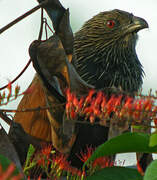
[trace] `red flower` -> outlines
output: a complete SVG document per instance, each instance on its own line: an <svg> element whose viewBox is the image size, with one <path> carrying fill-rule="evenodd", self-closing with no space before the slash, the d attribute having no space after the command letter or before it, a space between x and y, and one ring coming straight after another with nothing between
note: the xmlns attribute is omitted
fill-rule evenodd
<svg viewBox="0 0 157 180"><path fill-rule="evenodd" d="M13 173L15 169L15 166L12 162L8 167L6 171L4 172L2 172L2 166L0 169L0 179L4 180L10 178L10 177Z"/></svg>
<svg viewBox="0 0 157 180"><path fill-rule="evenodd" d="M93 167L93 168L97 166L99 166L101 168L111 167L114 166L114 162L109 159L111 158L107 157L100 157L98 158L94 161L92 165Z"/></svg>
<svg viewBox="0 0 157 180"><path fill-rule="evenodd" d="M38 160L37 159L37 164L40 166L45 166L45 160L43 156L40 156Z"/></svg>
<svg viewBox="0 0 157 180"><path fill-rule="evenodd" d="M104 97L101 104L101 111L104 111L107 101L105 97Z"/></svg>
<svg viewBox="0 0 157 180"><path fill-rule="evenodd" d="M83 106L84 101L84 97L81 97L78 104L78 110L80 110L80 112Z"/></svg>
<svg viewBox="0 0 157 180"><path fill-rule="evenodd" d="M101 113L99 108L94 108L93 112L95 116L99 117L100 113Z"/></svg>
<svg viewBox="0 0 157 180"><path fill-rule="evenodd" d="M90 122L90 123L94 123L95 121L95 117L92 113L92 116L91 114L89 118Z"/></svg>
<svg viewBox="0 0 157 180"><path fill-rule="evenodd" d="M155 126L157 126L157 118L155 118L154 121Z"/></svg>
<svg viewBox="0 0 157 180"><path fill-rule="evenodd" d="M88 116L93 113L93 108L94 107L90 106L85 108L84 109L83 113L87 116Z"/></svg>
<svg viewBox="0 0 157 180"><path fill-rule="evenodd" d="M154 101L150 99L146 99L144 102L144 110L147 111L151 111L152 107L152 105L154 102Z"/></svg>
<svg viewBox="0 0 157 180"><path fill-rule="evenodd" d="M50 156L52 149L52 145L47 145L43 144L42 147L41 151L37 154L36 158L37 160L37 164L40 166L48 166L50 163Z"/></svg>
<svg viewBox="0 0 157 180"><path fill-rule="evenodd" d="M91 147L87 147L87 151L85 152L81 151L80 153L80 157L79 155L77 155L82 162L86 162L91 156L94 151L95 150Z"/></svg>
<svg viewBox="0 0 157 180"><path fill-rule="evenodd" d="M103 92L101 91L100 90L97 94L95 101L94 106L99 106L103 98Z"/></svg>
<svg viewBox="0 0 157 180"><path fill-rule="evenodd" d="M97 166L101 167L99 168L112 167L114 164L113 160L112 163L109 157L101 157L96 159L95 159L93 163L92 162L92 167L95 168ZM81 150L80 155L80 157L78 154L79 159L83 162L85 162L90 158L94 151L95 150L91 147L87 147L87 151L86 152L82 152Z"/></svg>
<svg viewBox="0 0 157 180"><path fill-rule="evenodd" d="M70 166L68 161L65 159L68 158L64 155L62 154L56 155L55 153L55 155L52 159L52 161L56 167L57 166L60 170L63 170L68 171Z"/></svg>
<svg viewBox="0 0 157 180"><path fill-rule="evenodd" d="M69 169L69 171L72 175L73 177L74 175L81 176L82 175L81 171L76 168L72 167Z"/></svg>
<svg viewBox="0 0 157 180"><path fill-rule="evenodd" d="M41 180L41 176L39 176L37 180Z"/></svg>
<svg viewBox="0 0 157 180"><path fill-rule="evenodd" d="M82 172L81 179L85 179L84 178L86 175L85 171L83 170Z"/></svg>
<svg viewBox="0 0 157 180"><path fill-rule="evenodd" d="M115 97L114 108L113 109L115 112L118 111L119 106L121 105L122 99L123 96L121 95L117 97Z"/></svg>
<svg viewBox="0 0 157 180"><path fill-rule="evenodd" d="M12 162L4 172L3 173L2 168L0 164L0 179L3 180L11 179L14 180L18 180L22 179L23 175L21 174L19 174L15 176L12 174L14 174L15 166Z"/></svg>
<svg viewBox="0 0 157 180"><path fill-rule="evenodd" d="M127 109L127 113L131 116L133 112L133 103L132 105L133 101L133 98L129 97L127 97L126 100L125 104L124 104L122 109L121 112L124 112L122 111L126 112Z"/></svg>
<svg viewBox="0 0 157 180"><path fill-rule="evenodd" d="M143 170L138 160L137 161L137 169L139 173L143 176L144 174Z"/></svg>
<svg viewBox="0 0 157 180"><path fill-rule="evenodd" d="M67 100L66 109L67 117L71 117L74 119L77 115L82 116L86 121L88 118L91 123L95 123L95 118L99 118L100 120L100 124L106 126L106 122L111 118L110 116L112 112L113 114L114 122L119 126L124 120L127 121L131 121L132 124L138 124L143 122L147 120L150 121L156 117L157 107L154 103L154 99L150 96L138 99L140 98L137 95L137 99L124 95L125 96L121 95L117 96L118 95L112 95L110 99L107 99L105 95L102 91L96 92L93 88L86 97L82 97L78 100L75 94L70 92L69 88L67 91ZM123 97L123 102L122 100Z"/></svg>
<svg viewBox="0 0 157 180"><path fill-rule="evenodd" d="M76 117L76 111L75 113L74 108L72 108L70 113L71 117L71 119L75 119Z"/></svg>
<svg viewBox="0 0 157 180"><path fill-rule="evenodd" d="M132 97L128 97L127 96L126 101L124 105L125 108L132 109L132 105L133 99Z"/></svg>
<svg viewBox="0 0 157 180"><path fill-rule="evenodd" d="M52 145L45 145L47 146L43 146L41 150L41 154L45 156L46 156L47 160L48 159L51 153L52 149Z"/></svg>
<svg viewBox="0 0 157 180"><path fill-rule="evenodd" d="M142 100L138 100L136 101L135 101L134 105L134 109L133 116L135 119L139 119L140 117L140 116L142 109Z"/></svg>
<svg viewBox="0 0 157 180"><path fill-rule="evenodd" d="M57 169L61 170L62 171L66 171L72 174L72 175L76 175L77 176L82 177L82 171L78 170L78 169L71 166L70 165L70 164L67 160L66 158L68 157L62 154L60 154L55 156L54 156L52 160L52 161Z"/></svg>
<svg viewBox="0 0 157 180"><path fill-rule="evenodd" d="M108 115L109 117L112 111L113 113L114 107L115 99L114 94L109 100L106 105L106 107L105 107Z"/></svg>
<svg viewBox="0 0 157 180"><path fill-rule="evenodd" d="M7 101L9 101L10 98L12 93L12 85L10 81L9 82L7 86L7 88L9 92L7 97Z"/></svg>
<svg viewBox="0 0 157 180"><path fill-rule="evenodd" d="M70 89L67 89L66 92L67 102L72 102L73 98L73 95L70 91Z"/></svg>
<svg viewBox="0 0 157 180"><path fill-rule="evenodd" d="M93 94L94 96L95 90L93 89L91 90L90 90L88 95L85 99L85 105L91 102L92 98Z"/></svg>
<svg viewBox="0 0 157 180"><path fill-rule="evenodd" d="M16 99L20 91L20 86L16 85L15 90L15 99Z"/></svg>
<svg viewBox="0 0 157 180"><path fill-rule="evenodd" d="M76 96L73 96L73 98L72 102L75 107L78 107L79 103L79 102Z"/></svg>

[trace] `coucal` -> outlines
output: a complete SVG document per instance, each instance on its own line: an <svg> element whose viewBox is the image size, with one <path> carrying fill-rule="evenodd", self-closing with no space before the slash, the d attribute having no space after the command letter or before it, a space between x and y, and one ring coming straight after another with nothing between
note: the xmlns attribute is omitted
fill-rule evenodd
<svg viewBox="0 0 157 180"><path fill-rule="evenodd" d="M79 95L84 94L83 89L87 89L94 88L98 90L108 87L113 87L118 88L133 95L138 91L142 84L144 71L136 53L137 32L145 28L148 28L148 24L145 20L130 13L116 9L111 11L102 12L87 21L79 31L75 33L72 52L65 49L65 46L67 39L62 40L58 33L54 34L49 40L42 42L37 41L33 42L30 48L30 55L33 60L35 69L43 68L41 72L37 70L37 74L33 80L29 88L32 89L32 93L24 95L18 107L18 111L27 108L32 108L50 105L52 108L45 111L39 111L20 113L16 113L14 118L15 122L19 122L27 133L34 137L48 142L52 142L53 146L59 151L63 153L69 153L69 159L73 166L79 167L82 165L76 154L90 146L96 147L108 139L109 128L103 126L97 125L77 124L73 127L73 125L66 125L70 128L74 128L69 134L64 133L65 117L65 107L57 97L51 92L49 84L51 84L63 101L64 103L64 89L69 87Z"/></svg>

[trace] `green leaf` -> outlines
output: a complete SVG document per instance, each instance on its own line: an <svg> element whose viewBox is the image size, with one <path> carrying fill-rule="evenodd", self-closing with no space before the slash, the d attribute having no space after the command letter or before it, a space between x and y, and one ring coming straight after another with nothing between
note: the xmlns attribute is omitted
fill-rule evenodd
<svg viewBox="0 0 157 180"><path fill-rule="evenodd" d="M127 168L121 167L112 167L108 168L105 168L99 171L98 171L91 176L89 176L85 179L88 180L140 180L144 179L142 177L136 169Z"/></svg>
<svg viewBox="0 0 157 180"><path fill-rule="evenodd" d="M1 154L0 155L0 165L2 166L2 170L5 171L6 171L10 164L12 163L14 162L12 162L7 158ZM16 167L12 174L13 175L18 175L19 173L19 171Z"/></svg>
<svg viewBox="0 0 157 180"><path fill-rule="evenodd" d="M140 130L144 130L148 128L141 126L143 125L139 126L141 125L133 125L132 127L135 129Z"/></svg>
<svg viewBox="0 0 157 180"><path fill-rule="evenodd" d="M24 169L29 165L31 158L33 155L35 151L35 149L31 143L30 145L27 153L26 162L25 160L25 165Z"/></svg>
<svg viewBox="0 0 157 180"><path fill-rule="evenodd" d="M157 133L153 133L150 137L149 145L150 147L157 146Z"/></svg>
<svg viewBox="0 0 157 180"><path fill-rule="evenodd" d="M150 153L152 153L157 152L157 146L150 147L149 144L150 135L143 133L132 133L128 132L130 133L125 133L109 140L103 144L98 147L92 155L84 164L83 168L91 161L93 161L98 158L100 157L112 155L119 153L137 152Z"/></svg>
<svg viewBox="0 0 157 180"><path fill-rule="evenodd" d="M154 160L147 168L145 173L144 180L157 180L157 160Z"/></svg>
<svg viewBox="0 0 157 180"><path fill-rule="evenodd" d="M0 154L0 163L3 169L6 170L7 168L11 163L11 161L7 158L4 156Z"/></svg>

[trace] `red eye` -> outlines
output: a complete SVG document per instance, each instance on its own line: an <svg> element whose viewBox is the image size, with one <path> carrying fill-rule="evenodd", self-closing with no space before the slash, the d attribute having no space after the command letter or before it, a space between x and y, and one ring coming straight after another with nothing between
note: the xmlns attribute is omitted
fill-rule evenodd
<svg viewBox="0 0 157 180"><path fill-rule="evenodd" d="M115 25L115 21L113 20L108 20L106 24L108 26L106 27L113 28Z"/></svg>

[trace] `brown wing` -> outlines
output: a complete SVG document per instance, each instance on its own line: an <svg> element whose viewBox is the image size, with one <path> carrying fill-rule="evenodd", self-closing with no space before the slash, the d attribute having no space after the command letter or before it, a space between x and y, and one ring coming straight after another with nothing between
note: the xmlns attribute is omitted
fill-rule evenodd
<svg viewBox="0 0 157 180"><path fill-rule="evenodd" d="M51 140L53 144L54 147L61 152L65 153L70 151L72 144L73 144L76 137L76 133L73 131L69 134L65 134L64 131L63 118L65 110L65 101L63 101L59 98L58 100L59 95L55 94L53 90L54 87L58 92L63 98L63 96L65 88L69 87L69 78L67 65L66 60L66 56L65 51L59 38L55 35L53 35L49 40L41 42L35 41L32 43L29 50L31 58L33 62L33 65L40 76L41 79L44 86L44 91L46 96L46 102L51 108L47 110L47 113L51 128ZM68 58L69 62L71 57L72 59L72 55L68 55ZM72 127L67 127L70 128Z"/></svg>
<svg viewBox="0 0 157 180"><path fill-rule="evenodd" d="M54 147L61 152L69 152L74 141L76 137L76 133L74 132L69 135L64 134L63 129L64 129L63 125L64 107L65 104L62 104L53 94L44 83L44 79L39 79L39 76L36 76L29 87L33 89L30 94L25 94L18 107L18 110L29 108L36 108L40 106L42 107L48 105L52 108L51 109L43 111L24 112L20 112L16 113L14 118L16 122L20 123L26 132L31 135L37 138L47 141L51 141ZM68 72L65 60L66 56L64 50L60 41L57 36L52 36L49 40L41 42L35 41L31 44L30 48L33 62L37 62L41 64L40 68L43 72L45 76L45 80L48 79L50 84L55 87L59 86L61 90L62 90L69 86L69 81ZM70 61L72 56L70 54L68 57ZM52 80L55 75L55 79L56 77L56 82ZM57 78L58 75L61 78Z"/></svg>
<svg viewBox="0 0 157 180"><path fill-rule="evenodd" d="M52 85L58 92L64 93L65 88L70 87L78 94L83 91L87 91L90 87L78 77L78 75L75 71L70 62L73 56L71 55L66 56L64 49L60 40L57 36L53 35L49 40L45 41L35 41L31 44L30 49L30 55L34 66L40 77L36 76L30 86L33 90L30 94L26 94L21 101L18 107L18 111L27 108L36 108L40 106L42 107L46 105L50 106L52 108L45 111L37 111L29 112L21 113L23 112L16 113L15 118L15 122L19 122L27 133L37 138L48 141L52 142L54 147L61 152L69 152L75 140L77 132L75 130L75 123L63 123L65 108L65 103L63 103L58 99L56 97L51 90ZM67 129L69 133L65 133L64 129Z"/></svg>
<svg viewBox="0 0 157 180"><path fill-rule="evenodd" d="M44 110L40 111L24 112L17 112L14 117L15 122L16 122L20 123L26 132L31 135L37 138L48 141L51 141L51 127L47 116L47 112ZM46 106L45 94L41 83L39 78L36 75L31 84L29 88L32 89L32 92L28 94L25 94L20 103L18 106L17 110L20 110L28 108L34 108Z"/></svg>

